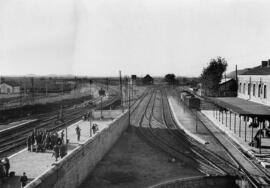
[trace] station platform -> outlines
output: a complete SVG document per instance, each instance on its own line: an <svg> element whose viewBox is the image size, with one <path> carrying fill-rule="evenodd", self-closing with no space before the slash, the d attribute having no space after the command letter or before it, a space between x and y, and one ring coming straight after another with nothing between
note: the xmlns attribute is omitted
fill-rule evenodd
<svg viewBox="0 0 270 188"><path fill-rule="evenodd" d="M196 129L196 118L194 114L189 111L185 105L180 102L175 98L169 97L169 101L171 101L172 110L175 111L177 118L185 129L190 131L194 135L206 141L207 141L206 147L211 150L223 157L225 159L229 161L232 159L228 152L232 154L234 159L236 159L241 166L244 166L247 171L252 175L256 177L262 177L265 175L261 171L256 168L248 161L247 161L246 157L238 146L242 144L233 139L232 134L226 134L220 127L214 119L210 117L213 112L207 112L203 111L197 113L197 132ZM246 145L241 147L247 147L248 143ZM222 144L224 148L219 145ZM226 125L221 125L224 127ZM245 149L248 150L250 149Z"/></svg>
<svg viewBox="0 0 270 188"><path fill-rule="evenodd" d="M9 157L11 168L10 166L10 171L15 171L15 177L7 177L0 180L0 188L21 188L20 181L20 177L25 171L29 181L29 182L42 174L53 166L61 161L60 157L56 163L55 159L52 155L52 151L47 151L43 153L39 152L31 152L26 149L24 149L19 152ZM90 122L81 120L67 127L67 139L69 140L68 147L67 155L73 150L81 144L84 144L90 137ZM96 134L92 134L92 138L99 132L108 126L112 121L112 119L107 119L103 120L95 120L91 122L98 125L99 130ZM80 141L77 141L77 137L75 127L76 129L77 125L79 125L81 132L81 136ZM59 131L59 135L60 133L62 131Z"/></svg>
<svg viewBox="0 0 270 188"><path fill-rule="evenodd" d="M193 115L187 112L187 110L184 105L180 105L176 99L171 96L168 97L170 107L172 111L174 118L180 128L188 135L202 144L206 144L209 142L206 140L210 139L206 136L205 132L206 133L204 129L203 131L201 127L199 131L198 129L196 132L196 119L194 119Z"/></svg>
<svg viewBox="0 0 270 188"><path fill-rule="evenodd" d="M225 119L223 121L218 117L214 111L210 110L202 110L201 112L210 120L212 121L214 125L225 133L239 146L240 146L243 151L250 156L254 158L264 166L270 168L270 140L269 138L265 139L262 139L262 148L260 149L249 145L252 139L252 135L255 136L255 135L259 129L260 128L254 128L253 131L253 135L252 132L252 128L249 127L244 124L242 118L241 121L243 123L240 123L240 117L238 116L233 116L233 122L230 118L229 120L229 115L224 116ZM226 123L227 120L227 125Z"/></svg>

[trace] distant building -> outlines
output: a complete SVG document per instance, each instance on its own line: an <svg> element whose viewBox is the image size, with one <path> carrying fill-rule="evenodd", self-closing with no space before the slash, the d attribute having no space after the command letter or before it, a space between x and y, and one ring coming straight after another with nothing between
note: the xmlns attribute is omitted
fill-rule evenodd
<svg viewBox="0 0 270 188"><path fill-rule="evenodd" d="M219 97L236 97L237 95L237 83L235 79L231 78L223 78L220 83L219 86Z"/></svg>
<svg viewBox="0 0 270 188"><path fill-rule="evenodd" d="M3 82L5 83L0 83L0 93L3 94L16 94L20 93L20 86L18 84L11 82Z"/></svg>
<svg viewBox="0 0 270 188"><path fill-rule="evenodd" d="M270 60L266 61L262 61L261 65L251 69L244 73L240 75L238 75L238 97L241 98L249 100L255 102L267 105L270 105L270 94L269 90L270 86Z"/></svg>

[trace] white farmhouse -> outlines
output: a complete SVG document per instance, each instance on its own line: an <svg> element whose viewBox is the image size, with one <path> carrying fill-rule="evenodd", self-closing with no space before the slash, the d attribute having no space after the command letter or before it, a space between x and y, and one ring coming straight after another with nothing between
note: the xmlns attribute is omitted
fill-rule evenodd
<svg viewBox="0 0 270 188"><path fill-rule="evenodd" d="M1 83L0 86L0 93L3 94L16 94L20 93L20 86L16 85L18 84L13 83L9 83L3 82L5 83Z"/></svg>

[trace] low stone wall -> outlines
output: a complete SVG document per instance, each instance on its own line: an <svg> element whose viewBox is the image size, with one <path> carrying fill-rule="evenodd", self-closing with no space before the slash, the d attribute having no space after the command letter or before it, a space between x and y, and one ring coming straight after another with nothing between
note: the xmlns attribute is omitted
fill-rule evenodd
<svg viewBox="0 0 270 188"><path fill-rule="evenodd" d="M235 188L239 187L236 184L235 177L229 176L197 176L199 177L194 177L188 178L178 179L162 183L153 186L150 188L218 188Z"/></svg>
<svg viewBox="0 0 270 188"><path fill-rule="evenodd" d="M78 187L94 168L96 165L110 149L120 136L124 130L128 127L128 113L125 114L117 118L106 128L99 133L93 138L89 140L84 144L74 150L60 162L55 164L55 166L38 177L25 187L28 188L71 188Z"/></svg>

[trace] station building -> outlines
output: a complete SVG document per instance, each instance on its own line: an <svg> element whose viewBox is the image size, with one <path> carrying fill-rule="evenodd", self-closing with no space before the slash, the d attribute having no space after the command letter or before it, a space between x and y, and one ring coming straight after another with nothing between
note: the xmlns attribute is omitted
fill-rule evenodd
<svg viewBox="0 0 270 188"><path fill-rule="evenodd" d="M266 61L262 61L261 65L249 70L246 72L240 75L238 75L238 97L247 100L270 106L270 60Z"/></svg>

